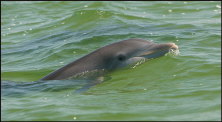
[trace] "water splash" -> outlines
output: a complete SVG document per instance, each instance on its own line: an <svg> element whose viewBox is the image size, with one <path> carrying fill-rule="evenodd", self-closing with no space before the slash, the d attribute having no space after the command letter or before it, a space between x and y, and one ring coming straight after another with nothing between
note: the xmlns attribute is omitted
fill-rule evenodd
<svg viewBox="0 0 222 122"><path fill-rule="evenodd" d="M180 54L180 52L177 48L177 50L171 49L168 51L170 52L165 55L169 55L176 56Z"/></svg>

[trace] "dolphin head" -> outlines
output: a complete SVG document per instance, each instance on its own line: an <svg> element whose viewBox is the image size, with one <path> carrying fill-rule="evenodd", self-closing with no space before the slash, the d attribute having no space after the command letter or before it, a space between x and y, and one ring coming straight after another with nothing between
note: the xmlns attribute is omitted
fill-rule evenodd
<svg viewBox="0 0 222 122"><path fill-rule="evenodd" d="M142 61L143 62L148 59L159 58L157 57L163 56L168 53L171 52L178 50L178 46L176 44L172 43L168 43L160 44L154 43L154 42L141 39L128 39L130 40L125 40L106 46L100 49L101 55L103 55L103 62L106 62L104 67L107 69L111 70L128 66Z"/></svg>

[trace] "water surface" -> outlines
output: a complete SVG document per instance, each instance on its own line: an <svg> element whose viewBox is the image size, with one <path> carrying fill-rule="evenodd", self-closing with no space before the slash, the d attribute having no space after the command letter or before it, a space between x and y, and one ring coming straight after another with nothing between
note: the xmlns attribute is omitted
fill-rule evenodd
<svg viewBox="0 0 222 122"><path fill-rule="evenodd" d="M1 116L2 120L155 120L221 120L221 44L221 2L202 2L198 1L178 2L174 1L148 2L143 1L111 2L107 1L101 2L80 1L76 2L35 2L17 2L1 2L1 76L3 89L1 99ZM180 47L180 56L166 56L156 59L148 61L134 68L129 68L117 71L107 74L108 80L91 88L83 93L75 93L74 90L80 88L85 82L58 81L46 83L33 83L41 78L50 72L55 70L105 45L129 38L140 38L160 43L174 42ZM13 87L19 84L26 84L25 86L19 87Z"/></svg>

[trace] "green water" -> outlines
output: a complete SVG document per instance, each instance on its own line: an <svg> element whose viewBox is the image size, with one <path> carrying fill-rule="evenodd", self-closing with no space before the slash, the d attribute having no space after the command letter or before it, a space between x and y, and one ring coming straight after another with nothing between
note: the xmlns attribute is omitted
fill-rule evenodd
<svg viewBox="0 0 222 122"><path fill-rule="evenodd" d="M178 2L173 1L151 2L140 1L116 2L111 2L107 1L103 2L35 2L1 2L1 80L7 83L10 82L14 83L29 82L38 80L50 72L55 70L105 45L122 40L132 38L140 38L160 43L174 42L180 47L180 55L176 56L164 56L144 63L135 68L130 68L116 71L108 74L110 79L89 89L89 90L83 93L74 93L72 88L55 91L41 90L42 91L28 92L36 87L27 86L24 89L25 94L16 96L7 95L7 93L14 92L18 92L14 89L7 90L1 97L1 119L4 120L157 120L221 120L221 20L221 2L202 2L198 1Z"/></svg>

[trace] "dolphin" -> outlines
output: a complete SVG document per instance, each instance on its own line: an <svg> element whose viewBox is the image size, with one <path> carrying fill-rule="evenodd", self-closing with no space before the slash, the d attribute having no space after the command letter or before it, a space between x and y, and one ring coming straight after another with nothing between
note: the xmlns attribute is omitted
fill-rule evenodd
<svg viewBox="0 0 222 122"><path fill-rule="evenodd" d="M58 80L67 79L71 77L76 76L84 72L96 71L100 70L111 71L116 69L125 67L129 65L134 64L142 60L150 59L160 57L173 50L178 50L178 46L174 43L170 43L158 44L151 41L149 41L141 39L128 39L126 40L120 41L103 47L96 50L60 68L55 71L54 71L39 80Z"/></svg>

